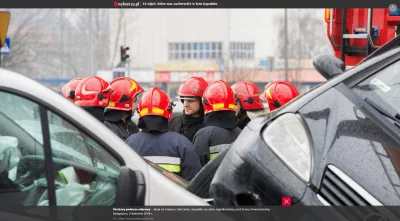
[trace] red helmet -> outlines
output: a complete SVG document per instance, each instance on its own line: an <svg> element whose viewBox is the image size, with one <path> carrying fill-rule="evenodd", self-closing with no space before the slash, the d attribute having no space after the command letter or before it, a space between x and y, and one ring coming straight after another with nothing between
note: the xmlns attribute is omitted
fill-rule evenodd
<svg viewBox="0 0 400 221"><path fill-rule="evenodd" d="M144 93L138 105L139 115L139 119L142 117L152 115L161 116L168 119L169 120L171 120L172 116L172 110L173 110L171 101L166 93L160 89L156 87L153 87Z"/></svg>
<svg viewBox="0 0 400 221"><path fill-rule="evenodd" d="M269 83L265 85L264 90L262 94L260 96L262 100L267 101L266 92L265 94L266 89L273 83Z"/></svg>
<svg viewBox="0 0 400 221"><path fill-rule="evenodd" d="M178 98L181 99L185 99L185 97L199 97L201 98L208 85L208 84L203 78L194 76L195 77L191 77L182 83L179 88L177 94L178 92Z"/></svg>
<svg viewBox="0 0 400 221"><path fill-rule="evenodd" d="M295 86L285 81L276 81L278 82L271 83L267 88L264 93L265 94L264 96L269 106L270 111L272 111L284 105L299 95L299 94Z"/></svg>
<svg viewBox="0 0 400 221"><path fill-rule="evenodd" d="M131 110L132 106L132 102L135 97L136 96L144 91L144 89L134 80L128 77L120 77L111 81L110 85L113 91L110 96L110 100L107 108L110 109L118 110L127 111Z"/></svg>
<svg viewBox="0 0 400 221"><path fill-rule="evenodd" d="M66 85L61 88L61 92L63 95L65 97L70 100L70 101L75 102L75 91L77 86L82 79L83 78L75 78L71 80L66 84Z"/></svg>
<svg viewBox="0 0 400 221"><path fill-rule="evenodd" d="M91 76L80 81L77 87L75 92L76 98L75 104L79 106L91 106L106 107L109 100L109 96L111 92L111 88L108 82L101 78L96 76Z"/></svg>
<svg viewBox="0 0 400 221"><path fill-rule="evenodd" d="M217 111L234 111L235 105L235 97L232 89L226 82L222 80L217 80L219 81L215 81L208 86L205 91L203 97L203 106L206 114Z"/></svg>
<svg viewBox="0 0 400 221"><path fill-rule="evenodd" d="M270 84L271 84L273 83L269 83L265 85L264 90L265 91Z"/></svg>
<svg viewBox="0 0 400 221"><path fill-rule="evenodd" d="M238 82L231 86L232 90L233 90L236 97L240 102L242 109L247 111L250 110L257 110L264 109L264 106L260 97L260 91L258 87L253 83L249 82L243 82L245 81L241 82Z"/></svg>

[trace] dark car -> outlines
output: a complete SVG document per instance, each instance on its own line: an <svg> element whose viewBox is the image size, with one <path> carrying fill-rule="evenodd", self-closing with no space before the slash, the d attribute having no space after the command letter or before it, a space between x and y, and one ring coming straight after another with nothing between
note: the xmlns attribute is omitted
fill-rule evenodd
<svg viewBox="0 0 400 221"><path fill-rule="evenodd" d="M331 55L319 55L314 60L314 67L329 80L292 101L275 113L251 121L232 145L219 167L211 183L210 196L217 206L238 205L261 205L265 206L282 205L282 199L290 196L292 204L311 206L396 206L400 205L400 35L386 45L376 51L356 67L344 72L344 63ZM394 218L393 211L386 211L386 217ZM351 220L363 220L353 214L354 218L346 215Z"/></svg>

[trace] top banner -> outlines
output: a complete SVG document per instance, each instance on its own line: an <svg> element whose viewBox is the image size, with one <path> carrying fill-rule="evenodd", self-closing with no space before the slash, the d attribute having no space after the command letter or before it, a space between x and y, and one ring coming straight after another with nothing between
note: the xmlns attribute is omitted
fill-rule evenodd
<svg viewBox="0 0 400 221"><path fill-rule="evenodd" d="M22 0L17 1L2 1L2 8L388 8L390 4L395 4L397 1L389 0L372 1L358 0L354 0L350 1L346 0L325 1L321 0L304 0L300 1L294 0L266 1L268 0L187 0L108 0L86 1L77 0L61 1L44 0L40 1Z"/></svg>

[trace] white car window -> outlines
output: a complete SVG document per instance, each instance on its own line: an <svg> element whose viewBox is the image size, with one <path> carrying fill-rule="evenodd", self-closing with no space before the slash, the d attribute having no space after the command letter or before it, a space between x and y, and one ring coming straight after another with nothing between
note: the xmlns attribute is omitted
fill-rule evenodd
<svg viewBox="0 0 400 221"><path fill-rule="evenodd" d="M118 177L121 164L101 146L81 131L54 113L48 111L48 119L52 119L56 121L58 125L55 125L49 122L50 135L51 139L51 146L53 153L54 174L56 174L56 183L59 182L63 185L56 190L57 205L66 206L87 205L92 206L96 206L100 205L109 206L113 205L115 199L116 185L116 181ZM47 206L48 200L44 198L42 204Z"/></svg>
<svg viewBox="0 0 400 221"><path fill-rule="evenodd" d="M2 105L0 105L0 206L16 205L17 206L35 206L40 198L47 190L46 178L43 166L43 161L39 162L34 160L30 160L28 156L35 156L39 158L44 158L43 149L38 141L43 138L36 139L16 122L20 121L37 122L33 125L28 125L32 131L41 131L40 118L38 112L39 106L32 102L19 96L3 92L0 92L0 98L2 101Z"/></svg>
<svg viewBox="0 0 400 221"><path fill-rule="evenodd" d="M39 113L39 105L16 95L0 92L0 99L6 100L6 105L0 107L0 171L1 175L0 190L0 206L5 205L45 206L49 204L47 196L47 184L44 167L43 135ZM100 205L109 206L114 203L116 182L121 164L104 148L84 133L54 113L47 111L49 122L50 142L53 158L53 171L55 179L56 193L56 203L60 206L72 206L83 205L96 206Z"/></svg>

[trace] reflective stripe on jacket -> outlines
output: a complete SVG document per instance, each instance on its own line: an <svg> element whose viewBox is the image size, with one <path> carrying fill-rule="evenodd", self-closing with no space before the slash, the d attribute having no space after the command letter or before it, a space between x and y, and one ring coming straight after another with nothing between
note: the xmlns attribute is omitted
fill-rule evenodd
<svg viewBox="0 0 400 221"><path fill-rule="evenodd" d="M177 157L161 156L144 156L144 158L152 162L169 171L175 173L180 173L181 171L181 166L180 168L181 160L181 159Z"/></svg>

